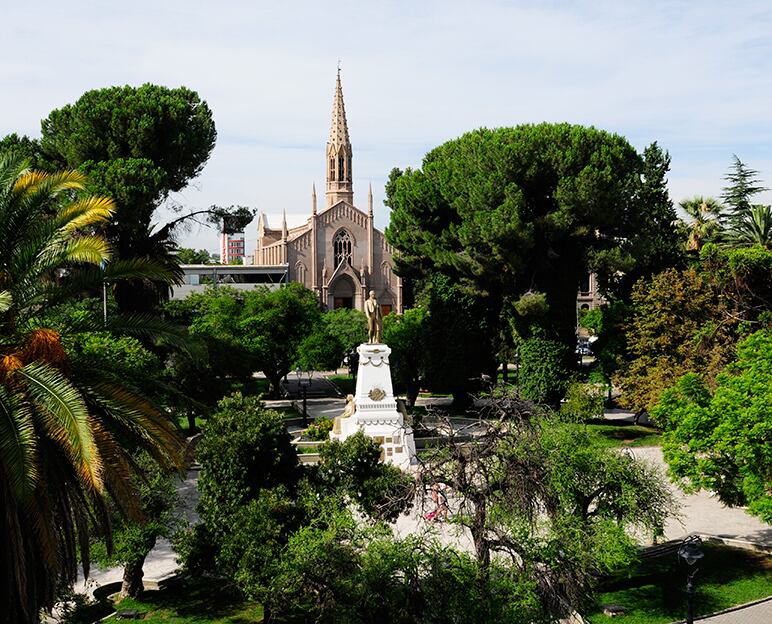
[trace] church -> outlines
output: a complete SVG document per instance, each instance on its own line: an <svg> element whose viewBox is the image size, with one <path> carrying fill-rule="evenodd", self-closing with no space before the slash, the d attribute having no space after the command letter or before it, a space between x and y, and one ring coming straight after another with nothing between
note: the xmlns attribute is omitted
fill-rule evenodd
<svg viewBox="0 0 772 624"><path fill-rule="evenodd" d="M284 267L286 272L285 280L302 283L318 295L321 306L326 309L351 308L363 310L369 291L374 289L384 315L394 311L403 312L403 288L401 279L393 271L392 248L381 231L374 227L372 187L369 188L366 212L354 206L352 166L353 151L349 135L339 70L335 87L330 133L325 152L326 186L323 208L318 209L315 185L312 191L310 214L305 224L288 229L285 215L280 229L270 229L262 213L258 219L257 243L254 262L257 267Z"/></svg>

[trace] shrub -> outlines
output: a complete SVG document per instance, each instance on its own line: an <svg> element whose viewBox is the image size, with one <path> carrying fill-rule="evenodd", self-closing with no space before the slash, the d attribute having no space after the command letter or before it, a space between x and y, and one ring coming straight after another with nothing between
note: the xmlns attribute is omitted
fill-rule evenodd
<svg viewBox="0 0 772 624"><path fill-rule="evenodd" d="M546 338L539 334L521 341L519 348L520 361L519 388L522 397L539 403L557 403L563 395L568 377L568 371L566 365L568 348L559 341Z"/></svg>
<svg viewBox="0 0 772 624"><path fill-rule="evenodd" d="M305 433L311 440L318 441L325 441L329 439L329 435L332 430L334 421L332 419L321 417L316 420L316 422L308 427Z"/></svg>
<svg viewBox="0 0 772 624"><path fill-rule="evenodd" d="M579 383L573 383L568 388L565 399L560 408L560 414L569 420L579 422L585 422L595 418L603 417L604 407L603 395L595 388Z"/></svg>

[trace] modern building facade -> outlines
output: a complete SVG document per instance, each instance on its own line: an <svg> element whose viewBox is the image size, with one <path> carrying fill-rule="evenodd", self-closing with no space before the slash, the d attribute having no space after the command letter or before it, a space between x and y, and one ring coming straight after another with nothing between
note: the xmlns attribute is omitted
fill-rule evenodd
<svg viewBox="0 0 772 624"><path fill-rule="evenodd" d="M259 217L254 265L269 267L286 266L287 281L300 282L316 293L322 306L327 309L346 308L363 309L369 290L375 291L384 313L403 310L403 289L401 279L393 273L392 247L387 242L383 233L374 227L372 187L368 191L367 210L361 210L354 205L353 182L353 150L349 135L339 71L336 81L330 132L325 152L326 186L323 208L318 209L316 188L312 185L310 212L305 224L288 229L285 215L281 228L269 228L263 213Z"/></svg>
<svg viewBox="0 0 772 624"><path fill-rule="evenodd" d="M229 233L222 232L221 237L220 262L227 265L235 260L244 260L245 256L245 232Z"/></svg>

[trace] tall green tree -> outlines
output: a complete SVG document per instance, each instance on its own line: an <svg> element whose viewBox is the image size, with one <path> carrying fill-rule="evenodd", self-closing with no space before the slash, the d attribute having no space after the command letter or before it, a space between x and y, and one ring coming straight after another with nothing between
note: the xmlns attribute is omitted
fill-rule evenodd
<svg viewBox="0 0 772 624"><path fill-rule="evenodd" d="M772 332L767 329L753 333L738 344L736 360L717 376L714 388L710 388L699 373L689 373L664 393L653 411L654 416L665 425L663 452L672 476L682 481L690 491L704 488L715 492L726 505L747 505L750 511L766 522L772 522L772 420L769 415L769 407L772 403Z"/></svg>
<svg viewBox="0 0 772 624"><path fill-rule="evenodd" d="M315 295L300 284L292 283L274 290L264 287L242 292L222 285L202 293L193 295L183 302L169 302L165 309L177 320L188 327L191 334L204 340L209 350L210 366L191 370L191 382L197 375L196 370L203 376L209 375L220 380L219 387L226 387L235 375L237 380L249 379L254 371L262 371L270 382L273 394L279 395L281 380L301 358L301 345L312 333L320 321L321 312Z"/></svg>
<svg viewBox="0 0 772 624"><path fill-rule="evenodd" d="M466 408L471 402L471 394L483 390L481 386L483 375L493 375L497 366L493 341L495 334L495 311L488 306L488 302L480 299L453 283L451 279L441 274L435 274L426 279L421 301L429 313L424 317L422 342L425 352L422 357L424 380L427 387L436 392L452 393L455 408Z"/></svg>
<svg viewBox="0 0 772 624"><path fill-rule="evenodd" d="M724 219L728 226L733 226L751 212L754 196L769 189L762 185L757 171L749 168L746 164L741 161L737 155L733 155L733 161L730 170L724 178L727 184L722 191L721 197L725 205Z"/></svg>
<svg viewBox="0 0 772 624"><path fill-rule="evenodd" d="M28 170L23 162L3 157L0 161L0 283L0 415L0 500L4 511L0 518L0 567L5 581L0 588L0 622L38 622L40 608L52 608L57 585L75 582L78 549L85 572L89 568L88 523L99 523L108 536L110 532L105 500L109 495L125 513L141 516L131 478L136 469L128 458L128 448L143 447L166 467L181 466L181 440L163 412L140 393L116 370L104 366L92 368L66 350L75 327L54 328L46 322L47 311L89 288L99 286L104 276L139 275L138 266L110 262L110 247L103 238L92 233L110 218L115 207L109 199L84 194L85 180L81 173L70 171L49 174Z"/></svg>
<svg viewBox="0 0 772 624"><path fill-rule="evenodd" d="M215 144L216 132L210 108L195 92L183 87L172 89L146 83L140 87L113 87L89 91L72 104L53 111L42 121L40 145L45 157L56 166L78 168L89 176L91 191L112 197L118 206L115 217L107 227L107 234L119 258L148 257L174 268L176 264L171 236L174 228L169 224L161 228L153 216L157 208L201 172ZM148 310L165 291L164 286L137 280L116 285L116 298L122 310Z"/></svg>
<svg viewBox="0 0 772 624"><path fill-rule="evenodd" d="M244 299L244 308L239 323L239 330L244 348L253 356L257 370L262 371L270 382L273 394L279 396L281 379L292 370L300 354L300 348L305 338L311 334L321 315L317 299L314 293L298 283L292 283L275 290L262 289L248 293Z"/></svg>
<svg viewBox="0 0 772 624"><path fill-rule="evenodd" d="M187 567L197 572L215 570L232 578L241 586L262 599L259 589L267 585L279 563L280 554L291 533L299 527L303 517L302 511L295 502L302 473L295 450L280 414L265 408L256 397L245 397L237 393L220 401L218 408L205 423L196 455L202 467L199 481L200 500L197 507L202 522L191 530L182 547Z"/></svg>
<svg viewBox="0 0 772 624"><path fill-rule="evenodd" d="M46 170L50 169L50 165L45 158L38 140L32 139L24 135L20 136L15 133L12 133L0 139L0 157L7 156L25 160L29 165L36 170Z"/></svg>
<svg viewBox="0 0 772 624"><path fill-rule="evenodd" d="M367 341L367 322L364 313L359 310L343 308L322 313L312 332L303 342L299 348L299 363L304 367L311 366L317 370L335 370L340 366L345 357L353 353L357 346Z"/></svg>
<svg viewBox="0 0 772 624"><path fill-rule="evenodd" d="M575 343L575 299L580 280L590 267L604 273L606 283L615 286L614 274L625 272L620 289L640 275L651 273L680 260L673 207L668 198L664 180L670 158L654 144L641 157L624 138L600 130L565 124L540 124L470 132L427 153L419 170L393 171L387 185L387 203L392 211L387 237L399 252L397 268L406 277L421 278L433 273L444 273L460 286L486 299L488 305L504 318L511 317L514 304L527 292L544 293L548 309L538 324L554 334L554 339L567 346ZM528 336L530 322L520 322L517 331L523 338ZM566 366L573 349L565 349Z"/></svg>

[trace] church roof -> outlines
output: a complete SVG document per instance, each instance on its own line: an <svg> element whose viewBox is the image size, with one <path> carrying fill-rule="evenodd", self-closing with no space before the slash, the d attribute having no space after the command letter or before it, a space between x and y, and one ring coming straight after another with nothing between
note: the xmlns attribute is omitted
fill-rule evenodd
<svg viewBox="0 0 772 624"><path fill-rule="evenodd" d="M328 143L333 145L338 146L350 143L341 83L340 74L340 69L338 71L335 90L330 133Z"/></svg>

